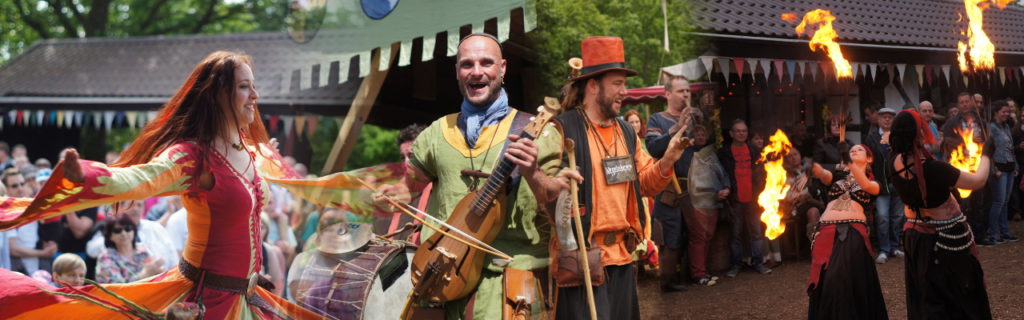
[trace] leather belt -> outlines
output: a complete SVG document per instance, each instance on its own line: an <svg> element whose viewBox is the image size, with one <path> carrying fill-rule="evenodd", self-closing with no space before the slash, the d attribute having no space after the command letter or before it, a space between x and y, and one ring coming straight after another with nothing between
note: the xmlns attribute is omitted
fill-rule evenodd
<svg viewBox="0 0 1024 320"><path fill-rule="evenodd" d="M247 294L252 292L259 283L258 283L261 278L257 273L247 279L227 276L215 274L195 266L183 259L181 259L178 267L180 272L188 279L197 284L200 284L208 288L240 294Z"/></svg>

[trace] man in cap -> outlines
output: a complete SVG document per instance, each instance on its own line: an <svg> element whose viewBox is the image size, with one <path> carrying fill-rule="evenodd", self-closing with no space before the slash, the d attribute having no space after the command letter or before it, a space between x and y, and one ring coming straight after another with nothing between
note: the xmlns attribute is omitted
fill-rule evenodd
<svg viewBox="0 0 1024 320"><path fill-rule="evenodd" d="M562 105L567 110L557 118L563 129L564 136L575 141L576 166L583 178L580 190L580 209L586 243L579 247L600 247L602 270L591 270L591 274L604 273L604 284L592 288L599 319L639 319L639 306L636 288L636 272L632 263L632 254L641 239L643 215L642 197L655 195L664 188L675 175L673 166L680 157L688 142L681 137L686 128L679 128L677 134L671 138L662 158L656 161L644 151L637 136L629 124L617 118L625 95L627 77L637 75L635 71L626 68L622 39L615 37L590 37L581 42L583 65L578 76L570 80ZM556 310L557 319L584 319L590 316L586 289L583 285L559 288Z"/></svg>
<svg viewBox="0 0 1024 320"><path fill-rule="evenodd" d="M867 143L873 155L873 174L880 187L879 193L875 201L877 233L879 244L879 252L875 262L881 264L887 262L889 257L903 257L904 253L899 248L903 217L903 205L893 186L892 179L894 174L890 166L885 165L886 159L890 159L891 149L889 144L891 129L896 110L887 107L883 107L877 111L878 123L878 129L869 133Z"/></svg>
<svg viewBox="0 0 1024 320"><path fill-rule="evenodd" d="M497 38L486 34L470 34L459 43L455 68L459 89L463 97L461 112L448 115L435 121L422 131L413 144L406 172L400 184L379 186L379 195L386 195L408 201L411 193L418 193L428 184L433 183L426 211L441 220L447 220L462 198L474 190L482 189L484 182L461 172L492 172L503 157L517 166L518 174L514 173L508 188L504 226L490 245L515 259L507 265L500 265L488 255L477 291L464 298L443 303L420 302L423 307L443 307L447 318L460 318L471 315L475 319L499 319L502 314L502 275L505 268L530 270L543 281L547 278L549 226L538 205L553 200L561 189L568 189L567 178L551 179L558 169L561 144L558 138L541 136L535 141L520 139L518 135L529 121L530 115L511 108L503 85L506 66ZM538 299L530 306L535 316L545 311L545 304ZM433 230L424 227L420 237L425 241L435 234Z"/></svg>

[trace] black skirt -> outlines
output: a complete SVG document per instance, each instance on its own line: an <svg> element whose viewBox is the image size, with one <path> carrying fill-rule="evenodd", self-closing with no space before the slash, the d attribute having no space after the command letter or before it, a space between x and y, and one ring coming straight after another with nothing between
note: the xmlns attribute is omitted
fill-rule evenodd
<svg viewBox="0 0 1024 320"><path fill-rule="evenodd" d="M867 244L866 228L863 224L851 223L821 224L812 251L812 279L808 289L810 301L808 312L808 319L888 319L887 311L879 282L874 260ZM830 235L833 239L819 239Z"/></svg>
<svg viewBox="0 0 1024 320"><path fill-rule="evenodd" d="M904 243L906 248L905 267L905 274L908 319L992 319L982 268L976 256L976 248L969 236L956 239L945 238L937 246L938 234L933 225L907 222L904 228ZM941 232L949 236L963 235L971 231L966 223L960 221Z"/></svg>

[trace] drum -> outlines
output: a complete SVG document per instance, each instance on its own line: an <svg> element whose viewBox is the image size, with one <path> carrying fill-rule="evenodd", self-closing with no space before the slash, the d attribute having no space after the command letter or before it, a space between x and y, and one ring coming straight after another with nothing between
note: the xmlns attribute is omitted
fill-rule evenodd
<svg viewBox="0 0 1024 320"><path fill-rule="evenodd" d="M314 250L304 252L296 258L289 275L289 299L299 305L324 316L329 319L390 319L398 319L402 311L401 305L412 290L412 283L410 277L410 263L415 250L402 241L396 241L373 239L365 246L354 251L335 254Z"/></svg>

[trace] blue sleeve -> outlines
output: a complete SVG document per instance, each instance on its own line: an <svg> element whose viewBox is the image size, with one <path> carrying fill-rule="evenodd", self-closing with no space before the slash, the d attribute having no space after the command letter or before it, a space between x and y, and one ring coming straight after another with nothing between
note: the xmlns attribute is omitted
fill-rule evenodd
<svg viewBox="0 0 1024 320"><path fill-rule="evenodd" d="M645 142L648 151L652 157L661 159L668 147L671 136L667 130L671 128L671 124L662 117L658 116L657 113L650 116L647 125L647 130L645 134Z"/></svg>

